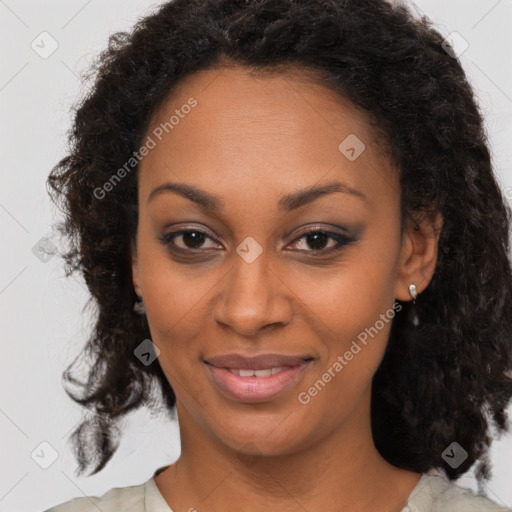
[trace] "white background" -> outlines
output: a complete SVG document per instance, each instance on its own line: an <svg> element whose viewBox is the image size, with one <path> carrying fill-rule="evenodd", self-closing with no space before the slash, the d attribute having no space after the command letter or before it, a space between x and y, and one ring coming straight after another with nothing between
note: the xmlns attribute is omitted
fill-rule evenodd
<svg viewBox="0 0 512 512"><path fill-rule="evenodd" d="M65 153L66 132L71 126L70 106L80 95L79 73L86 69L91 57L106 46L108 35L116 31L129 29L137 19L158 4L135 0L79 0L32 2L13 0L0 0L0 34L2 49L0 68L0 127L1 175L0 198L0 305L2 333L0 430L1 434L0 511L40 511L77 496L102 494L111 488L139 484L150 478L155 469L176 459L180 453L177 426L149 416L145 410L138 411L126 423L120 448L104 470L94 477L79 479L74 477L75 462L65 439L81 418L82 411L64 392L61 382L62 372L81 350L89 333L91 322L83 308L89 295L77 276L65 280L61 259L55 256L44 264L32 252L32 248L41 238L54 236L51 226L56 219L56 213L47 195L45 181L50 170ZM512 0L418 0L416 6L435 21L438 28L445 36L456 30L470 44L460 59L473 84L485 115L496 170L503 187L512 199ZM492 451L494 474L487 487L489 497L512 507L512 434L494 443ZM30 46L44 30L51 34L59 46L49 58L43 60ZM48 442L59 455L49 469L41 469L30 455L43 442ZM460 480L461 484L476 489L472 476Z"/></svg>

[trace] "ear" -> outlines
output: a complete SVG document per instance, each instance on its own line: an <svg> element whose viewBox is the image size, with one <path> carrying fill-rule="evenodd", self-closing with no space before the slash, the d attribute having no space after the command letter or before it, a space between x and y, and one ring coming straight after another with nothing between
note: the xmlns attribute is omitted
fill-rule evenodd
<svg viewBox="0 0 512 512"><path fill-rule="evenodd" d="M135 241L131 241L131 250L132 272L132 280L135 292L139 297L143 296L139 269L138 264L137 250Z"/></svg>
<svg viewBox="0 0 512 512"><path fill-rule="evenodd" d="M436 212L418 214L415 219L408 222L404 230L395 286L395 298L402 301L413 300L409 291L409 284L415 284L418 295L427 287L431 280L435 270L438 256L438 243L443 221L441 214Z"/></svg>

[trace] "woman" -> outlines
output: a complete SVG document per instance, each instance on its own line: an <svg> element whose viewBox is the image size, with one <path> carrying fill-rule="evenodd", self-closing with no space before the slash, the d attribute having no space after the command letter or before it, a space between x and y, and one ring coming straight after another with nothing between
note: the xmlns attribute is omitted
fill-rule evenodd
<svg viewBox="0 0 512 512"><path fill-rule="evenodd" d="M404 8L379 0L196 0L175 0L138 23L132 33L115 34L98 62L96 83L76 112L70 152L53 170L49 180L53 197L67 212L61 230L75 242L65 256L69 272L81 270L98 308L96 325L85 351L95 359L83 394L67 393L94 412L73 434L80 471L100 472L117 448L116 422L140 405L153 405L152 383L158 383L166 412L177 413L182 444L180 458L139 486L113 489L100 498L77 498L51 510L228 511L291 510L425 511L502 510L506 508L451 483L475 464L480 483L489 477L487 427L506 431L505 409L512 394L512 278L508 256L510 215L493 173L481 116L463 70L427 19L417 20Z"/></svg>

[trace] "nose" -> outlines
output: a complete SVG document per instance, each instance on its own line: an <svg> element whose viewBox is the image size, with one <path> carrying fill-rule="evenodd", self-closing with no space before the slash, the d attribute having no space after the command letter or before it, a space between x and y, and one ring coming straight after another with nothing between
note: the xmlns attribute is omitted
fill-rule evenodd
<svg viewBox="0 0 512 512"><path fill-rule="evenodd" d="M261 330L273 327L284 326L290 323L293 315L292 296L290 289L279 276L279 272L269 266L267 259L263 253L255 261L248 263L237 254L233 255L233 266L223 282L213 309L213 316L217 323L234 331L238 334L244 336L256 336Z"/></svg>

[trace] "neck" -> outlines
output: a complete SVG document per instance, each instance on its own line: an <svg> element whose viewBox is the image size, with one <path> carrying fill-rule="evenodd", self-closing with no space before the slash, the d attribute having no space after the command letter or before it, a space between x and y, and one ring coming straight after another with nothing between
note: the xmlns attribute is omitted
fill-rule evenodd
<svg viewBox="0 0 512 512"><path fill-rule="evenodd" d="M359 401L359 406L346 421L322 440L293 453L276 456L250 456L237 453L203 430L194 422L179 411L182 451L179 460L155 478L158 487L174 512L205 509L215 511L233 512L239 511L241 502L246 512L269 510L294 511L298 509L331 511L348 510L368 511L375 510L397 512L405 505L409 494L420 478L420 474L396 468L380 456L373 443L369 419L370 409L370 389Z"/></svg>

